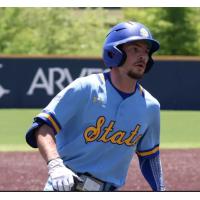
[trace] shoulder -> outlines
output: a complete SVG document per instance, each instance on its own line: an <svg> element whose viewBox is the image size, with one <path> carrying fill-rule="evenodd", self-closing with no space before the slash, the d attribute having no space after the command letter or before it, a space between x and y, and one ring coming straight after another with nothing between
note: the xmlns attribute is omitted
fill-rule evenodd
<svg viewBox="0 0 200 200"><path fill-rule="evenodd" d="M85 96L87 96L86 94L92 93L91 92L92 90L96 90L98 87L98 86L102 84L100 78L98 77L102 74L93 74L91 75L90 75L83 77L76 78L75 80L68 85L56 95L56 99L58 99L58 100L64 97L65 96L74 96L75 93L77 97L78 95L82 97Z"/></svg>
<svg viewBox="0 0 200 200"><path fill-rule="evenodd" d="M158 100L150 94L151 93L147 91L147 90L143 88L143 90L144 96L143 94L145 107L146 112L146 116L150 124L155 123L153 124L158 123L159 125L160 111L160 104Z"/></svg>
<svg viewBox="0 0 200 200"><path fill-rule="evenodd" d="M93 74L83 77L77 78L74 82L75 85L80 85L78 86L82 87L82 89L94 88L98 87L102 85L104 85L105 81L103 73L98 73L100 74Z"/></svg>
<svg viewBox="0 0 200 200"><path fill-rule="evenodd" d="M143 94L146 105L148 109L156 109L160 110L160 104L158 100L148 91L145 89L140 85L140 87L142 87Z"/></svg>

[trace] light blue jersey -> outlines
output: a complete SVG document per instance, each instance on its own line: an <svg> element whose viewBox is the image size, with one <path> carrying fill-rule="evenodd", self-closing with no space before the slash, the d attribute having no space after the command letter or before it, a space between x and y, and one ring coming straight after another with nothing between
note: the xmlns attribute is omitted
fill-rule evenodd
<svg viewBox="0 0 200 200"><path fill-rule="evenodd" d="M91 174L95 177L107 182L111 183L117 187L124 185L128 170L129 165L134 154L137 153L139 157L153 156L159 153L160 133L160 105L156 99L138 84L135 93L124 99L112 85L105 74L95 74L77 79L58 94L49 104L36 118L44 121L50 125L54 129L56 136L57 149L61 157L66 165L76 172L83 173L87 172Z"/></svg>

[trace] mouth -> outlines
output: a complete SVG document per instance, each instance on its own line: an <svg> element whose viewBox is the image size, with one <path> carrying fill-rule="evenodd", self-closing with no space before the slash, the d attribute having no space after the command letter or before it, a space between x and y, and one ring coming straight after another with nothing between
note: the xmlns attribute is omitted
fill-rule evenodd
<svg viewBox="0 0 200 200"><path fill-rule="evenodd" d="M136 63L135 66L143 69L145 68L145 64L143 63Z"/></svg>

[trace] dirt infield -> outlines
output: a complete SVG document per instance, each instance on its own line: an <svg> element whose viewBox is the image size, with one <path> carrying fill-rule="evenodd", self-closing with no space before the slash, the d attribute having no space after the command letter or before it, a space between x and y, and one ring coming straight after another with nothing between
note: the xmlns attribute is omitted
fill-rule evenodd
<svg viewBox="0 0 200 200"><path fill-rule="evenodd" d="M45 163L38 152L33 152L29 153L27 152L5 153L1 152L0 155L0 191L39 191L43 190L44 184L46 180L47 176L46 164ZM166 186L168 191L200 191L200 149L195 149L191 150L161 150L161 158L162 160ZM126 185L120 190L124 191L151 191L150 187L148 186L140 172L137 159L134 159L131 164L131 166L128 173Z"/></svg>

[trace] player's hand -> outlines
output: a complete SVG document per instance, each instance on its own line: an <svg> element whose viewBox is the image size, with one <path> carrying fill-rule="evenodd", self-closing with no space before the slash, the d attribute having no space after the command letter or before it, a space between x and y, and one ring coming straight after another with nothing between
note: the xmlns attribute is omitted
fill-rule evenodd
<svg viewBox="0 0 200 200"><path fill-rule="evenodd" d="M71 190L74 185L74 178L76 178L80 181L82 180L71 170L67 168L64 164L62 159L61 158L57 158L53 160L51 160L48 164L48 173L51 178L53 189L54 187L55 191L71 191Z"/></svg>

